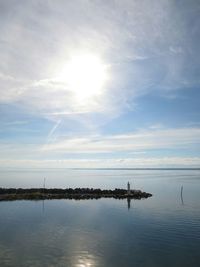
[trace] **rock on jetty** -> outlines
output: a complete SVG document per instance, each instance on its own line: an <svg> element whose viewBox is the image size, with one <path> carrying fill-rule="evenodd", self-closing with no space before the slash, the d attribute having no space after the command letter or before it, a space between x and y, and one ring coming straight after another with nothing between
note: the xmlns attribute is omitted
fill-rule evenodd
<svg viewBox="0 0 200 267"><path fill-rule="evenodd" d="M69 188L65 189L53 188L49 189L45 188L32 188L28 189L18 188L17 189L13 188L0 188L0 201L17 200L33 200L56 199L73 199L77 200L88 199L113 198L118 199L122 199L126 198L133 199L138 199L147 198L152 196L152 194L144 192L140 190L131 190L127 194L127 190L123 189L106 190L104 189L82 188L74 188L76 189Z"/></svg>

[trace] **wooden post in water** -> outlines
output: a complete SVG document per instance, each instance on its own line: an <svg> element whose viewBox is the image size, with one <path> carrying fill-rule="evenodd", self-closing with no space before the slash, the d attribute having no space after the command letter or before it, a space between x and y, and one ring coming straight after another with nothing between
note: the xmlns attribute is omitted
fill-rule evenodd
<svg viewBox="0 0 200 267"><path fill-rule="evenodd" d="M183 196L183 186L181 186L181 201L182 205L184 205Z"/></svg>

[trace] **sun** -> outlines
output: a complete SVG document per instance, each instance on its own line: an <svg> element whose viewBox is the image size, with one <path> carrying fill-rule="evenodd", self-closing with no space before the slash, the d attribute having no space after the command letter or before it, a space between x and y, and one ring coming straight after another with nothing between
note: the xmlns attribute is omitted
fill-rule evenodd
<svg viewBox="0 0 200 267"><path fill-rule="evenodd" d="M84 54L80 55L72 56L68 62L64 65L60 72L58 76L58 80L66 85L68 90L69 90L80 100L85 100L93 98L98 96L102 94L105 88L105 84L108 78L107 67L99 57L95 55L91 54Z"/></svg>

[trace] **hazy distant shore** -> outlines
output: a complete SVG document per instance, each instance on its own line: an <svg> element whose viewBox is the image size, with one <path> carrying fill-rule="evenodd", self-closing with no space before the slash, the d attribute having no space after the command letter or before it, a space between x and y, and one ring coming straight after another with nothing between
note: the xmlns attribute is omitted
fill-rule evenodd
<svg viewBox="0 0 200 267"><path fill-rule="evenodd" d="M46 188L31 188L27 189L19 188L0 188L0 201L19 200L33 200L56 199L74 199L78 200L85 199L93 199L108 198L125 199L123 198L138 199L147 198L152 196L152 194L145 192L140 191L142 190L131 190L129 194L127 194L127 190L123 189L106 190L89 188L74 188L76 189L69 188L65 189L53 188L48 189Z"/></svg>

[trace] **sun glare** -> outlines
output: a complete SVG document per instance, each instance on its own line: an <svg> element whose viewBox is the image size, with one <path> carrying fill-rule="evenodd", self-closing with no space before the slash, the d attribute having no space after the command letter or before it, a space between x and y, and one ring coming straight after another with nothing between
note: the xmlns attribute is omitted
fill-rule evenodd
<svg viewBox="0 0 200 267"><path fill-rule="evenodd" d="M86 100L101 95L103 92L105 87L105 83L107 79L107 69L105 64L101 60L101 59L94 55L90 54L81 55L72 57L65 65L58 76L58 80L66 84L67 88L80 100Z"/></svg>

